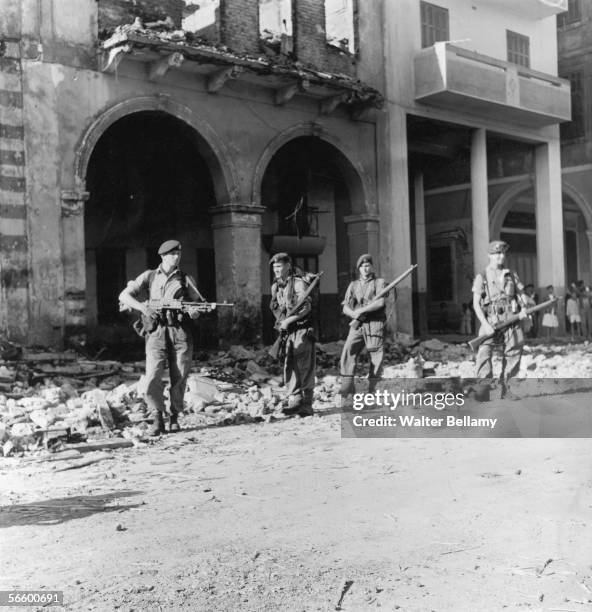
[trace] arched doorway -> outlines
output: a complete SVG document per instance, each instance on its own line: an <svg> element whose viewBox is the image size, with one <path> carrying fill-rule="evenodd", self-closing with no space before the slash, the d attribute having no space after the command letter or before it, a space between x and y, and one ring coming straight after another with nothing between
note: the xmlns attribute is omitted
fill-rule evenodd
<svg viewBox="0 0 592 612"><path fill-rule="evenodd" d="M511 189L506 196L502 196L495 205L490 216L490 229L492 238L500 237L511 245L507 260L509 266L516 270L523 282L533 284L538 288L535 195L534 188L529 184L520 189L518 186ZM565 277L567 285L580 279L588 283L592 281L588 232L592 229L590 225L590 215L587 209L587 204L574 195L569 188L564 190L562 198L563 218Z"/></svg>
<svg viewBox="0 0 592 612"><path fill-rule="evenodd" d="M300 136L292 139L277 150L268 163L261 181L261 203L265 208L262 229L265 263L274 252L284 251L289 253L296 265L310 272L323 271L320 300L316 310L322 341L338 338L344 332L340 328L340 301L352 276L352 258L360 253L352 253L352 232L348 230L349 216L355 213L359 214L365 211L364 192L359 175L345 156L337 147L315 136ZM265 341L271 341L273 322L268 307L269 301L270 271L267 266L262 276L264 284L263 315Z"/></svg>
<svg viewBox="0 0 592 612"><path fill-rule="evenodd" d="M128 320L118 312L117 296L126 283L147 268L154 268L160 262L156 251L160 243L173 237L181 241L183 248L182 269L195 277L201 292L211 301L216 298L215 260L209 208L216 204L214 184L208 161L211 151L196 131L179 119L163 111L142 110L119 118L105 129L96 143L89 158L86 176L86 187L90 195L85 207L85 219L87 325L90 337L99 335L104 343L116 343L127 336ZM202 345L214 342L212 321L197 327L197 339Z"/></svg>

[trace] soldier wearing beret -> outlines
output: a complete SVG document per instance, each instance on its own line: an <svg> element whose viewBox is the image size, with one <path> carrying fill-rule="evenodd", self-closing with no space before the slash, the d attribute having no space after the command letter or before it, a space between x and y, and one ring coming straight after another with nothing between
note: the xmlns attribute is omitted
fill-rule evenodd
<svg viewBox="0 0 592 612"><path fill-rule="evenodd" d="M353 320L359 320L361 324L351 326L342 352L340 365L341 379L341 395L347 395L354 392L354 374L358 356L365 346L368 352L370 360L369 383L369 391L373 392L382 373L384 353L383 345L386 316L385 297L374 301L377 294L384 289L386 284L383 278L377 278L374 272L372 256L368 254L363 254L358 258L356 266L359 274L359 279L350 283L346 291L345 297L342 303L344 314Z"/></svg>
<svg viewBox="0 0 592 612"><path fill-rule="evenodd" d="M181 245L177 240L167 240L157 249L162 261L156 270L147 270L131 281L118 297L121 303L140 312L154 323L154 329L146 335L146 354L145 397L149 414L153 421L152 426L148 431L149 435L155 436L165 432L164 417L165 408L162 376L168 363L170 378L170 402L169 425L170 431L179 431L178 415L183 409L183 400L187 378L191 366L193 347L193 342L190 319L199 318L199 310L189 309L188 316L170 311L159 314L152 310L147 303L139 300L139 296L147 296L149 300L164 300L169 299L193 301L204 301L192 278L180 271Z"/></svg>
<svg viewBox="0 0 592 612"><path fill-rule="evenodd" d="M485 335L494 333L493 325L502 322L511 316L518 314L524 319L528 318L524 309L524 286L520 281L516 273L504 267L506 253L509 247L505 241L497 240L491 242L488 249L489 263L484 271L476 275L473 285L473 304L475 313L481 325L478 335ZM497 333L492 339L484 341L480 346L476 358L476 376L480 378L492 378L492 354L494 346L499 346L503 349L502 370L500 375L503 397L513 397L507 386L509 379L518 374L524 341L524 335L520 321Z"/></svg>
<svg viewBox="0 0 592 612"><path fill-rule="evenodd" d="M310 297L305 300L301 308L294 314L288 317L287 312L301 301L307 289L306 281L294 273L290 256L285 253L277 253L270 260L275 280L272 285L270 308L276 320L276 325L281 332L287 333L284 360L284 381L288 397L288 408L284 410L284 414L297 414L303 417L313 415L312 406L316 367L315 358L315 340L312 322L312 306Z"/></svg>

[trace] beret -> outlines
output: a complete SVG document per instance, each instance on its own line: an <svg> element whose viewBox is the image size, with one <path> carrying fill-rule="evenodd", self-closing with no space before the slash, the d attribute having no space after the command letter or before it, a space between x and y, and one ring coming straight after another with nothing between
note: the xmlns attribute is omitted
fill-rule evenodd
<svg viewBox="0 0 592 612"><path fill-rule="evenodd" d="M362 264L367 263L373 264L372 256L369 254L362 254L358 259L356 265L356 269L360 267Z"/></svg>
<svg viewBox="0 0 592 612"><path fill-rule="evenodd" d="M163 255L169 252L177 249L181 249L181 244L176 240L167 240L161 244L158 250L158 255Z"/></svg>
<svg viewBox="0 0 592 612"><path fill-rule="evenodd" d="M270 260L269 264L282 263L291 263L291 259L289 255L288 254L284 252L280 252L273 255Z"/></svg>
<svg viewBox="0 0 592 612"><path fill-rule="evenodd" d="M509 249L509 244L504 241L496 240L489 243L488 254L492 254L503 253L507 252Z"/></svg>

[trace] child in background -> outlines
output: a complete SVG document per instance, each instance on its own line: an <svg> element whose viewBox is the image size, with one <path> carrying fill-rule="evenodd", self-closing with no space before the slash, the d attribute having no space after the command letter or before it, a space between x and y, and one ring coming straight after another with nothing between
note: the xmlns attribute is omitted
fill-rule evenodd
<svg viewBox="0 0 592 612"><path fill-rule="evenodd" d="M566 304L566 313L570 326L571 340L575 341L575 332L579 337L581 334L581 321L579 303L577 295L575 292L568 292Z"/></svg>
<svg viewBox="0 0 592 612"><path fill-rule="evenodd" d="M556 307L554 304L549 311L544 313L542 321L542 327L547 329L547 339L549 340L555 335L555 331L559 326L558 320L556 312ZM550 300L555 298L553 286L549 285L546 289L547 289L547 296L546 301Z"/></svg>
<svg viewBox="0 0 592 612"><path fill-rule="evenodd" d="M472 312L470 306L466 303L462 303L461 325L460 332L463 335L472 335Z"/></svg>

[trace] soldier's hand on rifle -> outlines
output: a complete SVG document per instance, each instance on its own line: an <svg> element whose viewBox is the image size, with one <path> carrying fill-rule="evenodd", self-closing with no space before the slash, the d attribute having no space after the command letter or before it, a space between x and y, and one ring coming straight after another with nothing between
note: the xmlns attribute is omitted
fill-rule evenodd
<svg viewBox="0 0 592 612"><path fill-rule="evenodd" d="M158 315L156 311L153 310L153 309L146 305L144 305L142 309L142 313L148 318L153 321L155 321L158 319Z"/></svg>
<svg viewBox="0 0 592 612"><path fill-rule="evenodd" d="M286 331L295 319L294 317L288 317L280 322L279 325L279 330L282 331Z"/></svg>
<svg viewBox="0 0 592 612"><path fill-rule="evenodd" d="M525 309L521 309L518 314L520 320L523 320L529 317Z"/></svg>
<svg viewBox="0 0 592 612"><path fill-rule="evenodd" d="M493 327L490 323L486 321L482 325L482 332L484 332L480 335L490 335L495 333L495 329Z"/></svg>
<svg viewBox="0 0 592 612"><path fill-rule="evenodd" d="M191 306L187 307L187 313L191 319L195 320L195 319L199 318L200 314L200 310L195 306Z"/></svg>

